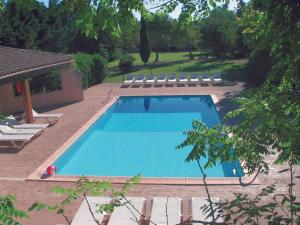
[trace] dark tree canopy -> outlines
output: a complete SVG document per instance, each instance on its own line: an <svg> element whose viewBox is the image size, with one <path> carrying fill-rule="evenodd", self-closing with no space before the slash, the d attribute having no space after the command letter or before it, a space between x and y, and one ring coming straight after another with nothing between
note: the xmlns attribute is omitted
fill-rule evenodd
<svg viewBox="0 0 300 225"><path fill-rule="evenodd" d="M141 16L141 21L140 38L140 56L143 62L146 63L148 62L151 52L148 38L147 27L146 22L143 16Z"/></svg>

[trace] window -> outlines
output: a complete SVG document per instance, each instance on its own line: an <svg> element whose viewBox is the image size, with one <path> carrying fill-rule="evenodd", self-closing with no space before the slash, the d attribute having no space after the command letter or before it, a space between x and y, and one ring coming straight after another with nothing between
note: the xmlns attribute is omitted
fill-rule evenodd
<svg viewBox="0 0 300 225"><path fill-rule="evenodd" d="M30 90L32 95L46 93L52 92L56 90L62 90L62 87L60 70L55 70L45 74L31 78L30 79ZM20 89L16 83L13 84L13 85L14 91L14 95L16 96L21 96Z"/></svg>

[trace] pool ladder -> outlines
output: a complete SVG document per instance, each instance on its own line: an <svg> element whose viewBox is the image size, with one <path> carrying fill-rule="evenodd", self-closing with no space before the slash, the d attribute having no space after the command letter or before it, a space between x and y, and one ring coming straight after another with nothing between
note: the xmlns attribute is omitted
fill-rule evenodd
<svg viewBox="0 0 300 225"><path fill-rule="evenodd" d="M107 102L112 98L110 97L114 97L118 100L120 96L119 93L112 89L108 91L106 97L104 101L102 101L102 103Z"/></svg>
<svg viewBox="0 0 300 225"><path fill-rule="evenodd" d="M119 93L117 91L113 90L112 89L112 93L114 97L118 100L120 97Z"/></svg>

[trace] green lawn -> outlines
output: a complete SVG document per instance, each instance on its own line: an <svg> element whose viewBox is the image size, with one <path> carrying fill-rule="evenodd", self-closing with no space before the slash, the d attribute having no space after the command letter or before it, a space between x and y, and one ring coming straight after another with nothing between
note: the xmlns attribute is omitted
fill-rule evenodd
<svg viewBox="0 0 300 225"><path fill-rule="evenodd" d="M187 52L179 52L175 53L159 53L159 62L153 63L155 57L155 53L152 53L150 58L149 63L144 66L140 58L138 53L130 54L135 57L134 68L130 74L134 74L136 75L141 74L146 75L151 74L169 73L174 72L178 74L181 73L197 73L202 74L206 73L211 75L211 74L219 72L223 74L224 79L231 81L238 80L242 81L246 81L248 73L247 64L247 59L231 60L222 60L209 57L199 60L199 52L194 53L196 56L194 60L190 60ZM105 82L122 82L125 74L121 73L118 67L118 60L112 62L108 65L110 72L109 76L106 77Z"/></svg>

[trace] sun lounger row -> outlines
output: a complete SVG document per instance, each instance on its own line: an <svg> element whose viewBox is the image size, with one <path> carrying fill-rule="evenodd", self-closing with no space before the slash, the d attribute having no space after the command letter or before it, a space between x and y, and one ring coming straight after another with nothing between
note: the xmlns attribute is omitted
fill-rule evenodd
<svg viewBox="0 0 300 225"><path fill-rule="evenodd" d="M44 119L49 123L41 124L20 124L16 119L16 118L11 115L0 121L0 142L9 142L13 148L14 147L20 149L27 143L42 133L43 129L49 126L49 124L53 124L63 115L61 114L39 114L33 110L33 117L36 118L40 118Z"/></svg>
<svg viewBox="0 0 300 225"><path fill-rule="evenodd" d="M151 205L150 221L155 224L164 225L168 224L173 225L182 223L183 218L182 215L182 199L175 197L154 197ZM110 215L107 225L136 225L141 224L142 218L140 213L145 214L146 210L145 206L147 201L141 197L128 197L127 200L129 200L131 205L127 204L120 207L115 208L114 212ZM87 197L89 204L85 201L83 201L74 218L71 225L94 225L95 223L90 211L91 209L94 216L100 223L105 220L107 221L106 214L99 211L99 205L108 204L111 199L107 197ZM211 222L212 220L209 215L210 215L211 211L202 209L209 205L207 199L203 197L195 197L190 199L190 213L192 221L202 221ZM220 199L216 198L212 198L215 218L216 218L215 222L222 222L222 220L218 205Z"/></svg>
<svg viewBox="0 0 300 225"><path fill-rule="evenodd" d="M172 73L167 76L163 74L161 74L157 76L151 74L146 77L143 75L136 75L138 76L131 75L127 75L125 79L124 80L124 85L143 85L150 84L148 85L155 84L179 84L192 83L196 84L201 83L209 84L210 83L222 83L223 81L221 74L214 74L211 78L210 76L206 74L202 75L195 74L191 74L191 76L187 76L186 74L180 74L178 78L177 77L175 73Z"/></svg>

